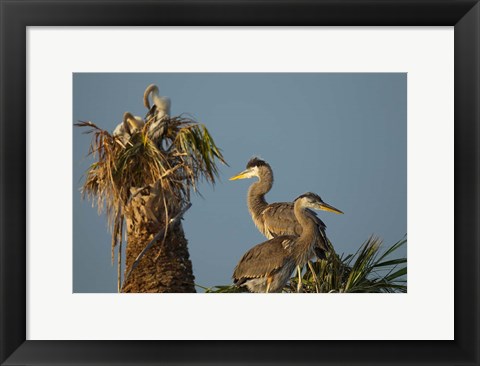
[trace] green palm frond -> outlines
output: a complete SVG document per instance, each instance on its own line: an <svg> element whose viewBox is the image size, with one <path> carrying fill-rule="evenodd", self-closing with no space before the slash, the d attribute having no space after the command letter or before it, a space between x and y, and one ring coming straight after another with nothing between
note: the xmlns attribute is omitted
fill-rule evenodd
<svg viewBox="0 0 480 366"><path fill-rule="evenodd" d="M345 286L345 292L406 292L406 281L405 277L407 273L407 258L400 258L389 260L384 260L390 255L406 243L408 239L404 238L387 249L384 254L380 254L382 242L377 238L371 238L360 248L359 253L355 262L352 267L352 270Z"/></svg>
<svg viewBox="0 0 480 366"><path fill-rule="evenodd" d="M408 239L404 238L390 247L382 255L382 241L376 237L371 237L364 243L360 247L355 254L350 254L344 258L333 253L328 256L326 260L320 260L312 264L317 278L321 285L320 292L363 292L406 292L407 258L403 258L388 259L392 254L406 243ZM316 292L314 289L314 277L310 271L306 271L302 279L304 288L306 292ZM290 286L290 290L296 289L296 283L297 279L292 278Z"/></svg>

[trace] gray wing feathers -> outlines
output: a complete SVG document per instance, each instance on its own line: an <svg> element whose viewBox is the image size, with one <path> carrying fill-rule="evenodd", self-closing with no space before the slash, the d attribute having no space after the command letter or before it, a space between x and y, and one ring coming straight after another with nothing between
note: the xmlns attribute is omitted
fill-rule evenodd
<svg viewBox="0 0 480 366"><path fill-rule="evenodd" d="M283 241L290 238L284 237L277 237L257 245L246 252L237 265L232 276L236 281L243 278L256 278L263 277L284 266L289 259L289 257L283 245Z"/></svg>

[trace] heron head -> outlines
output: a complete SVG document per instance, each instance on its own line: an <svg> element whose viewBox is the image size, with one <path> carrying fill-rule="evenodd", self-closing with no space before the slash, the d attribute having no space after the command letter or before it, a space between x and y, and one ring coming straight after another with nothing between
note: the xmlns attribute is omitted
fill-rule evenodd
<svg viewBox="0 0 480 366"><path fill-rule="evenodd" d="M319 195L311 192L306 193L301 195L295 199L295 202L299 201L302 207L312 208L313 209L327 211L332 212L338 214L343 214L343 212L332 206L324 202Z"/></svg>
<svg viewBox="0 0 480 366"><path fill-rule="evenodd" d="M123 118L123 123L125 127L125 129L129 134L133 134L138 132L143 128L144 122L142 118L137 116L133 116L130 112L125 112Z"/></svg>
<svg viewBox="0 0 480 366"><path fill-rule="evenodd" d="M246 179L254 177L259 177L263 170L268 169L266 170L271 170L270 166L265 161L260 159L256 157L255 157L251 159L250 159L247 165L245 170L241 172L230 178L228 179L231 180Z"/></svg>

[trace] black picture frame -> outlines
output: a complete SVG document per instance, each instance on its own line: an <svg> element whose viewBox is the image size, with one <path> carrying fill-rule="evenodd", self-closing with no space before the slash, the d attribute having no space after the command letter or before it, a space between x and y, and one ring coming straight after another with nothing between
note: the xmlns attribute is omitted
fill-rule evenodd
<svg viewBox="0 0 480 366"><path fill-rule="evenodd" d="M0 290L1 311L0 340L0 364L5 365L26 365L75 364L79 365L122 364L231 364L406 365L479 365L479 232L477 228L479 205L479 112L480 68L479 58L480 4L471 0L371 0L301 1L287 0L256 1L238 0L223 1L209 0L164 1L107 0L98 1L0 0L1 31L0 166L0 233L1 237ZM455 26L455 64L455 277L455 341L30 341L26 340L26 165L26 26L147 26L151 25L186 26L413 26ZM437 269L437 280L441 280L441 269Z"/></svg>

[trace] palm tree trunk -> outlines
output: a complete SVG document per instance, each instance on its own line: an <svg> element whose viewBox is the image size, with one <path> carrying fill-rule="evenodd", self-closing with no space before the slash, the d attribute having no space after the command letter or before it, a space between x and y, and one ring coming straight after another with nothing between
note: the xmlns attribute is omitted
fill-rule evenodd
<svg viewBox="0 0 480 366"><path fill-rule="evenodd" d="M122 288L122 292L137 293L160 293L169 292L174 293L195 292L193 272L188 250L188 243L185 237L181 222L172 227L171 226L165 238L160 238L144 255L139 261L137 266L126 279ZM170 197L164 200L162 190L157 187L151 186L146 189L138 190L132 193L133 197L125 212L127 231L126 261L125 276L129 273L136 258L159 231L163 230L171 217L166 217L164 202L167 202L169 212L173 213L178 212L181 205Z"/></svg>

